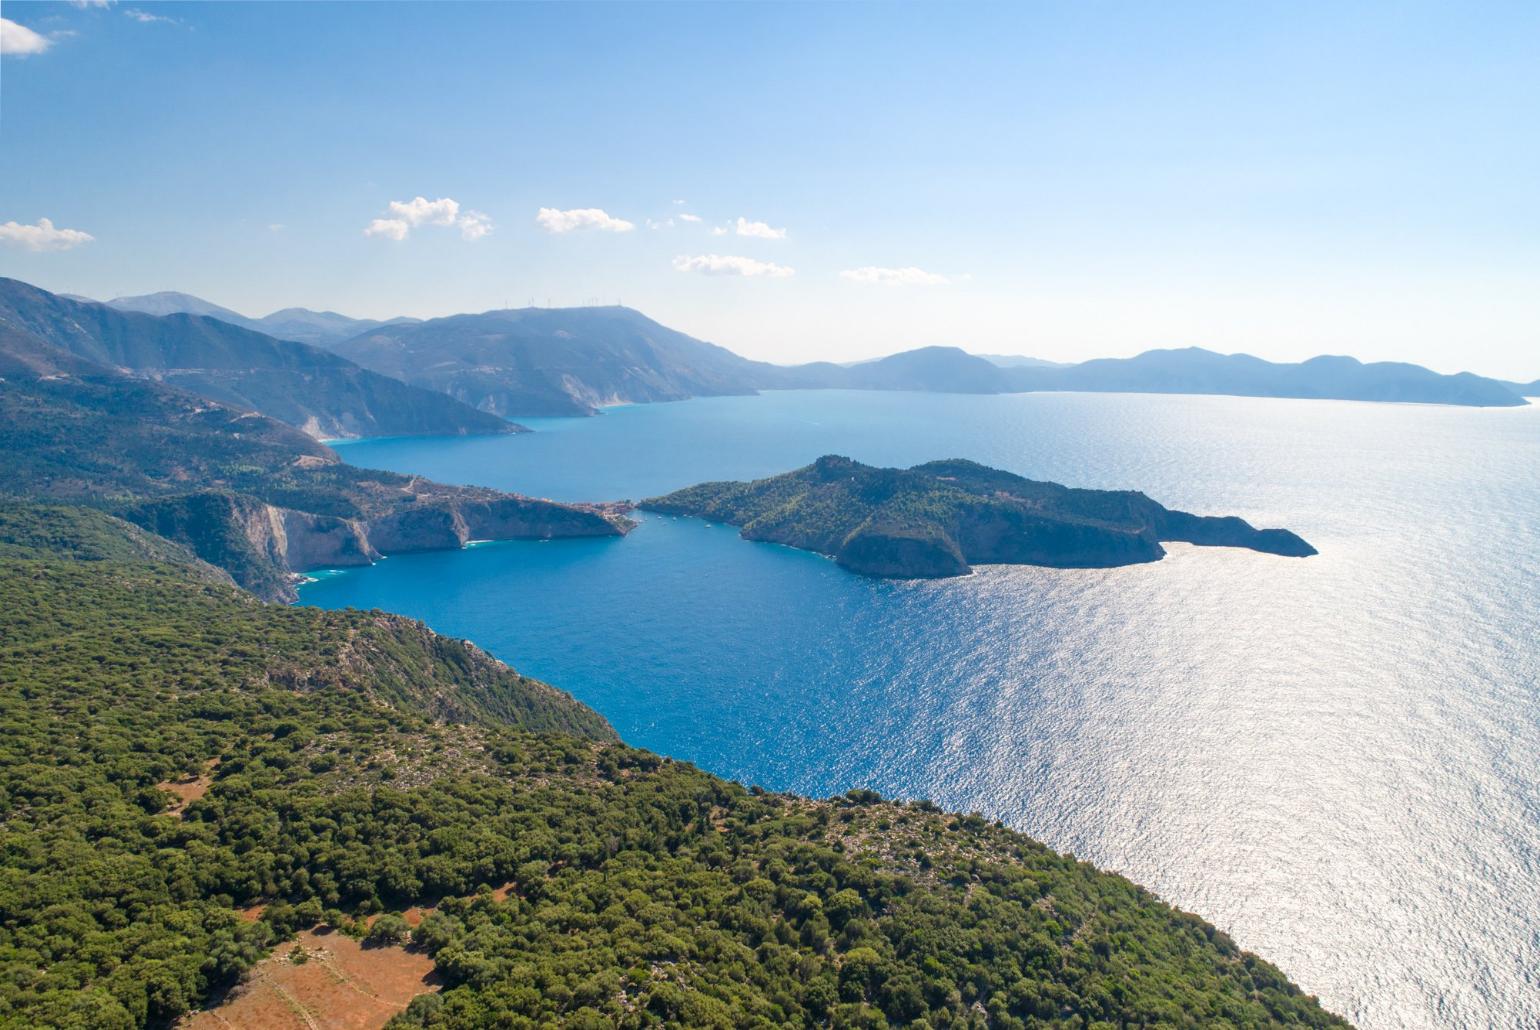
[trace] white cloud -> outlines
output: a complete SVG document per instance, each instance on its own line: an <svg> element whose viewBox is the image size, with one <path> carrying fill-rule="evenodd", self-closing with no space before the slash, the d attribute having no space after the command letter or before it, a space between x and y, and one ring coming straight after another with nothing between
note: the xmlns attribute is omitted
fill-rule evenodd
<svg viewBox="0 0 1540 1030"><path fill-rule="evenodd" d="M650 218L646 218L645 223L648 228L654 230L669 228L673 228L675 224L673 218L668 218L660 221Z"/></svg>
<svg viewBox="0 0 1540 1030"><path fill-rule="evenodd" d="M488 235L492 230L492 224L489 217L481 212L467 209L456 222L461 232L462 238L468 240L476 240Z"/></svg>
<svg viewBox="0 0 1540 1030"><path fill-rule="evenodd" d="M709 275L733 275L747 277L761 277L784 278L795 274L795 269L746 257L709 254L694 256L678 256L673 261L673 267L680 272L696 272Z"/></svg>
<svg viewBox="0 0 1540 1030"><path fill-rule="evenodd" d="M869 266L842 271L839 275L844 279L862 283L888 285L945 285L951 281L947 276L928 272L916 267L892 268Z"/></svg>
<svg viewBox="0 0 1540 1030"><path fill-rule="evenodd" d="M610 215L602 209L595 208L562 210L542 207L537 213L535 222L547 232L559 234L581 229L594 229L611 232L630 232L636 227L632 222Z"/></svg>
<svg viewBox="0 0 1540 1030"><path fill-rule="evenodd" d="M399 241L406 239L410 231L410 226L406 221L398 219L383 219L377 218L372 220L364 230L364 236L383 236Z"/></svg>
<svg viewBox="0 0 1540 1030"><path fill-rule="evenodd" d="M123 14L133 20L144 24L157 23L177 24L176 19L158 15L138 9L124 8Z"/></svg>
<svg viewBox="0 0 1540 1030"><path fill-rule="evenodd" d="M19 246L34 251L60 251L69 249L94 240L92 235L78 230L56 228L50 219L41 217L35 225L22 224L12 221L0 224L0 241Z"/></svg>
<svg viewBox="0 0 1540 1030"><path fill-rule="evenodd" d="M268 225L268 229L273 232L281 232L287 227L282 223L272 223Z"/></svg>
<svg viewBox="0 0 1540 1030"><path fill-rule="evenodd" d="M691 223L698 223L702 220L700 216L693 214L685 213L681 213L677 216L683 221Z"/></svg>
<svg viewBox="0 0 1540 1030"><path fill-rule="evenodd" d="M69 0L70 5L80 9L97 8L104 8L112 6L115 0Z"/></svg>
<svg viewBox="0 0 1540 1030"><path fill-rule="evenodd" d="M489 217L481 212L468 209L462 213L458 202L450 198L442 198L431 201L420 195L409 201L390 201L386 217L373 219L364 230L365 236L380 236L399 241L407 238L414 227L425 226L457 227L465 240L477 240L489 234L493 227Z"/></svg>
<svg viewBox="0 0 1540 1030"><path fill-rule="evenodd" d="M24 26L0 16L0 55L26 56L45 52L53 44L50 39Z"/></svg>
<svg viewBox="0 0 1540 1030"><path fill-rule="evenodd" d="M724 236L728 234L729 230L726 226L713 226L710 231L712 236Z"/></svg>
<svg viewBox="0 0 1540 1030"><path fill-rule="evenodd" d="M774 228L762 221L750 221L740 216L736 221L736 235L766 239L777 240L786 238L786 230Z"/></svg>
<svg viewBox="0 0 1540 1030"><path fill-rule="evenodd" d="M392 201L388 206L389 212L398 219L406 221L411 226L426 224L443 225L453 225L459 213L459 203L447 197L429 202L425 197L419 196L408 202Z"/></svg>

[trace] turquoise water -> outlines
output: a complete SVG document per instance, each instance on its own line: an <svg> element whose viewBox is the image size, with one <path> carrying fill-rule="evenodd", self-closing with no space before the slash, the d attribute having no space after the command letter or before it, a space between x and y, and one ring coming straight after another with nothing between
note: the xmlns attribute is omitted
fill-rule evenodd
<svg viewBox="0 0 1540 1030"><path fill-rule="evenodd" d="M753 783L822 795L860 785L982 812L1134 879L1227 930L1363 1026L1540 1026L1540 407L1495 411L1335 402L1111 395L964 396L819 392L617 408L595 419L534 422L537 433L503 438L364 441L338 448L350 462L563 499L637 498L707 479L769 475L832 451L887 465L958 456L1078 486L1140 488L1167 505L1295 529L1322 552L1307 560L1175 545L1164 562L1107 571L988 567L965 579L912 583L864 580L808 553L741 541L730 528L648 515L628 539L509 543L390 559L305 586L304 604L388 608L477 642L524 671L564 687L605 714L629 741Z"/></svg>

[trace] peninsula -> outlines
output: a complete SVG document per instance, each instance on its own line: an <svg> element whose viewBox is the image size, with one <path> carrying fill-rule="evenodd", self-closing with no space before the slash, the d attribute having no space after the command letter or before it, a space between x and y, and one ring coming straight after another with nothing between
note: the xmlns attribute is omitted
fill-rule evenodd
<svg viewBox="0 0 1540 1030"><path fill-rule="evenodd" d="M832 556L841 566L866 575L900 578L934 578L967 574L975 563L1027 564L1066 568L1112 567L1158 560L1165 555L1162 541L1245 548L1282 556L1305 557L1318 552L1296 534L1282 529L1257 529L1238 517L1208 517L1167 509L1140 492L1076 489L1022 477L961 459L932 462L905 470L873 467L831 454L800 470L756 481L705 483L639 503L642 510L699 517L740 527L745 539L779 543Z"/></svg>

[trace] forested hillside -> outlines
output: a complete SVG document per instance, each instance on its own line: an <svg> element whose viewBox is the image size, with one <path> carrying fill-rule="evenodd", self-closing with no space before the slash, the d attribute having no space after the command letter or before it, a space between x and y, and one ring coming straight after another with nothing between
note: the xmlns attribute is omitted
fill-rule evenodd
<svg viewBox="0 0 1540 1030"><path fill-rule="evenodd" d="M563 695L398 616L276 607L159 562L60 558L103 546L68 543L69 522L39 509L18 521L0 560L0 895L0 1026L160 1026L228 991L276 940L318 922L362 933L362 917L437 903L412 936L443 975L443 990L412 1002L400 1026L714 1026L1331 1025L1336 1022L1269 965L1120 877L1101 873L996 825L862 792L822 802L750 790L617 742L602 718Z"/></svg>

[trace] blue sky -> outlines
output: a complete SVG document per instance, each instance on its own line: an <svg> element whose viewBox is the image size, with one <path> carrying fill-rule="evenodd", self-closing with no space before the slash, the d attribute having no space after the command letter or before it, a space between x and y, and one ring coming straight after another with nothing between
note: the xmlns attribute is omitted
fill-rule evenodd
<svg viewBox="0 0 1540 1030"><path fill-rule="evenodd" d="M1193 344L1289 360L1329 351L1530 379L1540 372L1540 4L1081 4L943 5L41 4L8 0L0 84L0 273L95 298L178 288L254 315L294 304L364 316L431 315L530 303L623 302L688 332L768 360L852 359L934 342L1068 360Z"/></svg>

